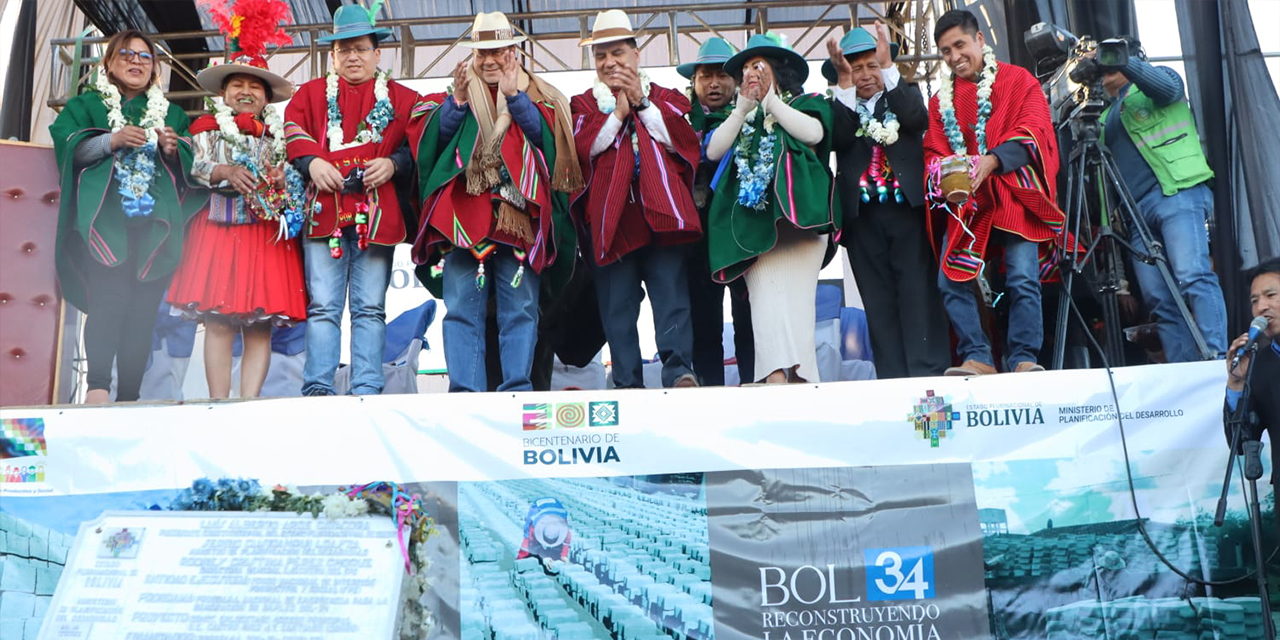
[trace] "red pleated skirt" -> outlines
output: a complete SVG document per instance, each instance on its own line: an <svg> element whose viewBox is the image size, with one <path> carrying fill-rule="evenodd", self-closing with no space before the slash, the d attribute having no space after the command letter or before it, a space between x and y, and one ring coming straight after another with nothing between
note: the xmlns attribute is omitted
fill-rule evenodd
<svg viewBox="0 0 1280 640"><path fill-rule="evenodd" d="M201 211L190 224L181 262L171 283L168 300L172 308L186 316L198 318L213 313L240 322L270 321L276 324L292 324L305 319L307 299L301 249L298 239L276 241L279 226L273 222L230 225L209 221L207 209Z"/></svg>

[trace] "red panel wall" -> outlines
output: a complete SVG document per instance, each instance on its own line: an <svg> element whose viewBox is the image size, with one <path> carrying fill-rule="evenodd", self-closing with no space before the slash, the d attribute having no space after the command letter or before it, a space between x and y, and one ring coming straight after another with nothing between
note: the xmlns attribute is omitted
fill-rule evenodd
<svg viewBox="0 0 1280 640"><path fill-rule="evenodd" d="M0 141L0 406L51 404L54 397L60 335L62 301L56 280L54 254L59 202L59 179L52 147Z"/></svg>

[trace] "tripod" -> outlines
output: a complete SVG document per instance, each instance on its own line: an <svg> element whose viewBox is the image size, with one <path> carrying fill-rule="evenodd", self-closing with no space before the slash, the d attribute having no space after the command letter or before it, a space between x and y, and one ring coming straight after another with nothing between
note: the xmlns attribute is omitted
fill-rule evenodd
<svg viewBox="0 0 1280 640"><path fill-rule="evenodd" d="M1061 369L1064 361L1070 298L1076 274L1081 275L1092 287L1102 307L1102 316L1106 332L1104 350L1107 363L1124 365L1124 347L1117 295L1120 290L1124 272L1121 249L1125 249L1141 262L1155 266L1172 295L1182 320L1189 329L1201 358L1207 361L1213 357L1172 275L1161 243L1154 240L1122 178L1109 151L1100 142L1100 120L1107 103L1098 97L1102 92L1100 84L1094 82L1067 120L1077 142L1072 154L1068 177L1067 217L1058 246L1067 247L1067 234L1072 234L1078 246L1087 247L1082 254L1065 252L1060 264L1063 280L1056 320L1052 369ZM1094 175L1100 198L1101 223L1095 235L1089 221L1086 193L1090 175ZM1132 230L1146 251L1142 250L1115 231L1114 222ZM1101 267L1094 262L1095 252L1100 252L1106 259ZM1116 203L1110 202L1109 191L1116 193Z"/></svg>

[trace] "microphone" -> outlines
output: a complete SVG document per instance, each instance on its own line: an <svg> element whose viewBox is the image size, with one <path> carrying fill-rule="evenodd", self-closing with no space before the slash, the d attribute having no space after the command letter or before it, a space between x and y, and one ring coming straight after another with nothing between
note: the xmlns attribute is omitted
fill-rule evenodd
<svg viewBox="0 0 1280 640"><path fill-rule="evenodd" d="M1268 319L1264 316L1259 316L1254 318L1249 327L1248 332L1248 340L1236 353L1231 363L1230 370L1234 371L1240 361L1243 354L1252 348L1263 334L1268 324Z"/></svg>

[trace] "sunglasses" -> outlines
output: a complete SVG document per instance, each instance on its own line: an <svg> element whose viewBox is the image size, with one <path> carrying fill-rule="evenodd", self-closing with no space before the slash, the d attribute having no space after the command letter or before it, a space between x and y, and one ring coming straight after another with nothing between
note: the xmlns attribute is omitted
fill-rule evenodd
<svg viewBox="0 0 1280 640"><path fill-rule="evenodd" d="M150 53L143 51L136 51L126 48L124 49L120 49L117 53L118 56L127 61L136 61L145 64L149 64L153 62L154 56Z"/></svg>

